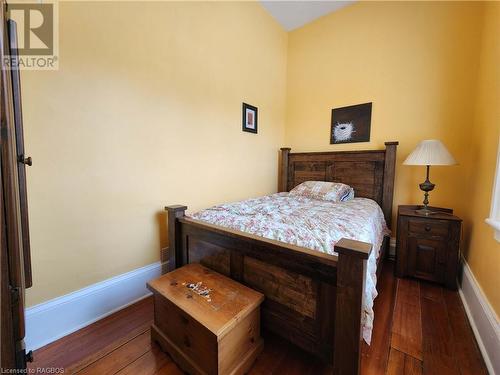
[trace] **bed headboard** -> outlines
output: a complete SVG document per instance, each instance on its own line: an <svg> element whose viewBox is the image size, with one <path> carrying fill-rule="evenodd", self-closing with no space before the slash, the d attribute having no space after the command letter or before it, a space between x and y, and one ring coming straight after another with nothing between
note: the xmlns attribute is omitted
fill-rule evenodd
<svg viewBox="0 0 500 375"><path fill-rule="evenodd" d="M396 155L398 142L385 142L385 149L381 150L346 151L320 152L311 152L291 153L289 148L281 148L281 166L279 186L279 192L289 191L294 187L303 182L309 180L339 182L347 184L354 188L356 197L364 197L373 199L379 204L383 211L387 225L391 227Z"/></svg>

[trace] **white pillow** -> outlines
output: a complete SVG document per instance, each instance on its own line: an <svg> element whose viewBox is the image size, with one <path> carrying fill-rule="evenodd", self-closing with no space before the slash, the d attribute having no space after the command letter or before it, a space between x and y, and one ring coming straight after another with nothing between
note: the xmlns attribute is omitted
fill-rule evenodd
<svg viewBox="0 0 500 375"><path fill-rule="evenodd" d="M349 197L350 191L354 192L350 186L345 184L332 182L318 181L307 181L300 184L294 188L290 191L290 195L295 196L301 196L321 200L336 202L340 202L342 198L346 199Z"/></svg>

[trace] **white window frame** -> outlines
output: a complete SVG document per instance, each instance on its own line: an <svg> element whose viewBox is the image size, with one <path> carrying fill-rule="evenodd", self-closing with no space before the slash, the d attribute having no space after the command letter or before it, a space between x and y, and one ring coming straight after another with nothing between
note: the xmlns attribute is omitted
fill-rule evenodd
<svg viewBox="0 0 500 375"><path fill-rule="evenodd" d="M494 236L496 240L500 242L500 136L499 139L498 153L497 157L496 170L493 188L492 196L492 200L490 214L489 218L486 219L486 222L494 228L495 232Z"/></svg>

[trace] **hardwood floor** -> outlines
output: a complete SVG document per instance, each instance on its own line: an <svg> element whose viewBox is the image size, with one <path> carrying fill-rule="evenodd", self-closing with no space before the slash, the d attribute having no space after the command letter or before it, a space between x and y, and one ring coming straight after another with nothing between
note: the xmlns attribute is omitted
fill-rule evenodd
<svg viewBox="0 0 500 375"><path fill-rule="evenodd" d="M411 374L440 375L452 374L471 375L487 374L484 364L457 292L450 291L432 284L406 279L396 279L393 275L393 264L387 261L378 282L379 295L375 302L375 322L370 346L364 344L362 355L362 375L388 374L392 375ZM151 297L142 301L36 351L34 355L36 361L28 366L32 369L64 368L66 374L151 374L174 375L182 373L168 355L162 352L156 344L150 342L149 330L153 317L153 309ZM331 374L331 369L306 353L276 336L264 334L265 348L249 373L257 375L272 374L297 374L312 375Z"/></svg>

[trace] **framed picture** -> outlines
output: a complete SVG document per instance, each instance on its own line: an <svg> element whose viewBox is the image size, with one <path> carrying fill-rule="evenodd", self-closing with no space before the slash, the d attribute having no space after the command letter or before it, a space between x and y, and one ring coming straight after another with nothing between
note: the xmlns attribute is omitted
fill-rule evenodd
<svg viewBox="0 0 500 375"><path fill-rule="evenodd" d="M257 133L258 125L258 108L243 102L242 113L242 130L248 132Z"/></svg>
<svg viewBox="0 0 500 375"><path fill-rule="evenodd" d="M372 102L362 104L332 109L331 128L330 144L344 143L367 142L370 140L371 117L372 107Z"/></svg>

